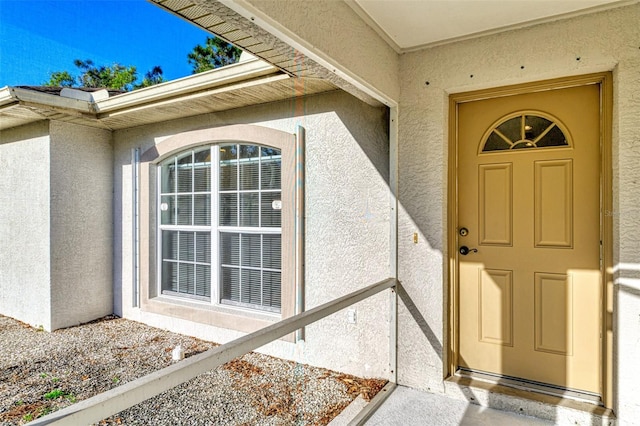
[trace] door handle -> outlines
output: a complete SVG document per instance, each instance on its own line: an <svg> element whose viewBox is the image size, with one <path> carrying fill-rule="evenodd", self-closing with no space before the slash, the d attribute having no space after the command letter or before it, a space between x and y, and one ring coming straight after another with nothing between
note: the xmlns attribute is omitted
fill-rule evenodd
<svg viewBox="0 0 640 426"><path fill-rule="evenodd" d="M471 248L471 249L466 246L461 246L459 249L459 253L466 256L467 255L471 252L477 253L479 251L475 248Z"/></svg>

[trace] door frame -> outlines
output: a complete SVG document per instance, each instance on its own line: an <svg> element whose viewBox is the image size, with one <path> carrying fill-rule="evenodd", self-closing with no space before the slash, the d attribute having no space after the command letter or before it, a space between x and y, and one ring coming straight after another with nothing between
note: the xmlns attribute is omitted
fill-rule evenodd
<svg viewBox="0 0 640 426"><path fill-rule="evenodd" d="M453 94L449 96L448 188L447 215L448 280L447 325L448 342L447 357L445 364L445 379L454 375L458 369L459 339L458 325L459 305L458 282L458 165L458 106L463 103L501 97L595 84L600 86L600 192L601 282L602 299L601 314L601 389L602 403L609 408L613 408L613 278L612 274L613 266L612 161L612 105L613 85L611 72L599 73L568 77Z"/></svg>

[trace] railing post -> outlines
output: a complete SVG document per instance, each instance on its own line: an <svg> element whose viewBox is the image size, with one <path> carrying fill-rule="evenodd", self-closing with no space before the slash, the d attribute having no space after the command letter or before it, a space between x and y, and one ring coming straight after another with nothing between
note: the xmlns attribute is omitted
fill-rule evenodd
<svg viewBox="0 0 640 426"><path fill-rule="evenodd" d="M389 355L390 373L389 381L397 385L397 360L398 338L398 288L399 284L396 280L396 286L390 289L390 319L389 346L390 353Z"/></svg>
<svg viewBox="0 0 640 426"><path fill-rule="evenodd" d="M397 361L398 339L398 286L400 285L398 279L398 219L399 217L398 206L398 119L399 108L397 105L389 108L389 178L390 200L390 235L389 239L390 251L389 259L390 271L390 276L396 280L396 286L391 289L390 300L390 319L389 344L390 348L389 358L390 382L397 383L397 370L398 366Z"/></svg>

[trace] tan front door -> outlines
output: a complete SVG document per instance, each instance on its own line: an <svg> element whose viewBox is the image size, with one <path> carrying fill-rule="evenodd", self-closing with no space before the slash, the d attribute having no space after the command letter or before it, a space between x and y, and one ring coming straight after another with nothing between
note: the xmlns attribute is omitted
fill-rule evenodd
<svg viewBox="0 0 640 426"><path fill-rule="evenodd" d="M600 244L600 87L596 84L466 102L458 105L458 247L470 248L467 254L458 254L458 315L459 333L458 364L462 368L518 378L596 394L601 394L601 301Z"/></svg>

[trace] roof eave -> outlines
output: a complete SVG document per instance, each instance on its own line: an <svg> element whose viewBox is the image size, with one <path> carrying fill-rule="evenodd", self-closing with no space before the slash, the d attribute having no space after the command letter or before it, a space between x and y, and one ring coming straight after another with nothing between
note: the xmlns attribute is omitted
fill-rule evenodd
<svg viewBox="0 0 640 426"><path fill-rule="evenodd" d="M235 64L193 75L115 96L95 103L95 109L97 113L108 113L113 111L131 108L168 99L181 97L196 92L216 88L273 74L281 73L279 69L270 64L256 58L240 63Z"/></svg>

